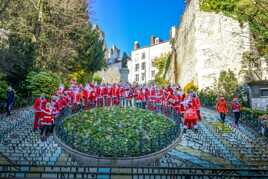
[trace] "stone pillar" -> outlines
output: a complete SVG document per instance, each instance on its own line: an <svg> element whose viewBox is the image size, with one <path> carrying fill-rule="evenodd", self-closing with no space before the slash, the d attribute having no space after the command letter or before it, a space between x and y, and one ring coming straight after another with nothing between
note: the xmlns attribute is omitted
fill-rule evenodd
<svg viewBox="0 0 268 179"><path fill-rule="evenodd" d="M120 71L120 81L125 83L128 82L128 78L129 70L128 68L121 68Z"/></svg>

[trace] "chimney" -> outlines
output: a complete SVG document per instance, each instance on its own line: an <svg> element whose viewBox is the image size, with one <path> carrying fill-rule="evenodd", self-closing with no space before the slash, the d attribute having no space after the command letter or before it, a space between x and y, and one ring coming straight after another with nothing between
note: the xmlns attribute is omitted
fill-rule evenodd
<svg viewBox="0 0 268 179"><path fill-rule="evenodd" d="M176 32L177 30L175 26L172 26L171 30L170 31L170 39L175 39L176 37Z"/></svg>
<svg viewBox="0 0 268 179"><path fill-rule="evenodd" d="M150 42L151 46L155 45L155 36L152 35L150 39Z"/></svg>
<svg viewBox="0 0 268 179"><path fill-rule="evenodd" d="M135 41L134 44L134 50L138 50L140 47L140 45L138 41Z"/></svg>

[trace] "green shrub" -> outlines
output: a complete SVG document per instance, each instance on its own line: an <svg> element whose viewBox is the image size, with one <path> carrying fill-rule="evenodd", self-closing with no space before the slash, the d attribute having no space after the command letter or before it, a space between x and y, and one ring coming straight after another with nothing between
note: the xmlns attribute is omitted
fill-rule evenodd
<svg viewBox="0 0 268 179"><path fill-rule="evenodd" d="M155 79L155 81L154 81L156 85L164 87L168 86L169 82L162 77L160 76L156 76Z"/></svg>
<svg viewBox="0 0 268 179"><path fill-rule="evenodd" d="M4 79L0 79L0 99L1 101L6 99L6 94L8 85L6 81Z"/></svg>
<svg viewBox="0 0 268 179"><path fill-rule="evenodd" d="M194 81L193 81L189 82L189 83L185 85L184 90L184 92L188 94L190 91L197 91L198 89L197 85L195 85Z"/></svg>
<svg viewBox="0 0 268 179"><path fill-rule="evenodd" d="M205 88L198 92L199 97L201 101L202 105L210 107L214 107L216 103L217 98L217 94L216 93L213 89L207 88Z"/></svg>
<svg viewBox="0 0 268 179"><path fill-rule="evenodd" d="M37 72L33 72L29 73L26 80L27 86L27 88L31 93L33 97L37 97L41 95L41 94L45 94L47 98L48 97L52 97L50 96L53 95L58 88L60 83L60 79L56 74L49 72L43 72L35 73Z"/></svg>
<svg viewBox="0 0 268 179"><path fill-rule="evenodd" d="M64 127L67 132L72 135L70 137L76 136L76 140L71 143L67 142L68 145L73 145L73 147L82 152L97 154L104 156L113 157L139 156L141 147L144 152L149 153L156 152L151 150L157 150L166 147L165 145L169 145L168 141L166 144L158 146L158 139L163 139L171 130L175 128L175 124L171 121L166 119L164 116L140 109L131 108L125 109L117 107L110 108L98 108L76 114L64 120Z"/></svg>
<svg viewBox="0 0 268 179"><path fill-rule="evenodd" d="M98 76L99 75L94 75L93 80L93 81L99 83L97 84L101 84L102 80L102 77Z"/></svg>
<svg viewBox="0 0 268 179"><path fill-rule="evenodd" d="M242 111L246 116L251 118L253 119L257 119L257 118L266 114L268 114L266 111L256 110L258 109L253 109L246 107L244 107L243 106Z"/></svg>

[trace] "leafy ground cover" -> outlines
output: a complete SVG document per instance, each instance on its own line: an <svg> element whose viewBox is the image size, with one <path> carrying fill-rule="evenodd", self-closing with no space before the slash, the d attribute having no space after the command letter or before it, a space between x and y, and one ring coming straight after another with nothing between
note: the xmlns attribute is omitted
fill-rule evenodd
<svg viewBox="0 0 268 179"><path fill-rule="evenodd" d="M68 132L68 136L74 136L68 139L67 144L71 144L74 148L79 150L79 151L100 156L116 157L137 156L154 152L167 146L171 141L167 139L175 128L175 124L171 121L161 115L140 109L130 108L125 109L117 107L109 108L98 108L76 114L64 120L64 129Z"/></svg>

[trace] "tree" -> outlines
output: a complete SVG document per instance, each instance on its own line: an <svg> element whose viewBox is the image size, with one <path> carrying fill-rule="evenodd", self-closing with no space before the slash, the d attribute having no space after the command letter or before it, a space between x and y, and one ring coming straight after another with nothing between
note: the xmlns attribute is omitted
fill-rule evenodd
<svg viewBox="0 0 268 179"><path fill-rule="evenodd" d="M77 68L82 69L91 76L96 72L100 70L107 65L104 58L105 54L104 41L100 36L101 35L98 29L89 28L86 32L87 33L82 34L80 38L79 39L79 45L77 49L78 53L78 56L76 60L77 64Z"/></svg>
<svg viewBox="0 0 268 179"><path fill-rule="evenodd" d="M31 92L33 97L38 97L42 94L44 94L49 98L53 95L58 88L60 83L60 80L57 74L49 72L43 72L45 71L37 73L35 72L29 73L29 74L26 81L27 83L27 89Z"/></svg>
<svg viewBox="0 0 268 179"><path fill-rule="evenodd" d="M262 80L262 72L261 61L260 57L256 53L250 52L245 52L243 55L242 67L241 68L240 74L242 74L243 75L246 82L250 82L256 80Z"/></svg>
<svg viewBox="0 0 268 179"><path fill-rule="evenodd" d="M8 44L6 48L1 48L0 51L0 70L1 70L3 74L5 74L7 81L13 86L17 88L20 87L21 82L25 80L27 75L30 70L32 70L34 61L36 56L36 53L34 45L29 38L21 35L21 36L17 34L11 34L8 39Z"/></svg>
<svg viewBox="0 0 268 179"><path fill-rule="evenodd" d="M5 79L3 74L1 72L0 74L0 100L2 101L6 99L6 93L8 86L8 85Z"/></svg>
<svg viewBox="0 0 268 179"><path fill-rule="evenodd" d="M34 62L34 66L36 70L49 70L58 73L59 75L71 72L74 68L78 54L77 49L79 39L75 38L81 36L77 33L79 28L85 30L80 33L86 33L88 28L89 20L87 9L87 0L27 0L23 1L19 0L12 0L0 5L0 28L7 30L11 34L15 34L31 40L35 45L36 51L36 59Z"/></svg>
<svg viewBox="0 0 268 179"><path fill-rule="evenodd" d="M236 91L238 87L238 81L234 73L229 69L228 71L221 71L221 72L218 79L217 84L217 90L219 95L223 95L224 96L228 99L230 99L234 96Z"/></svg>

